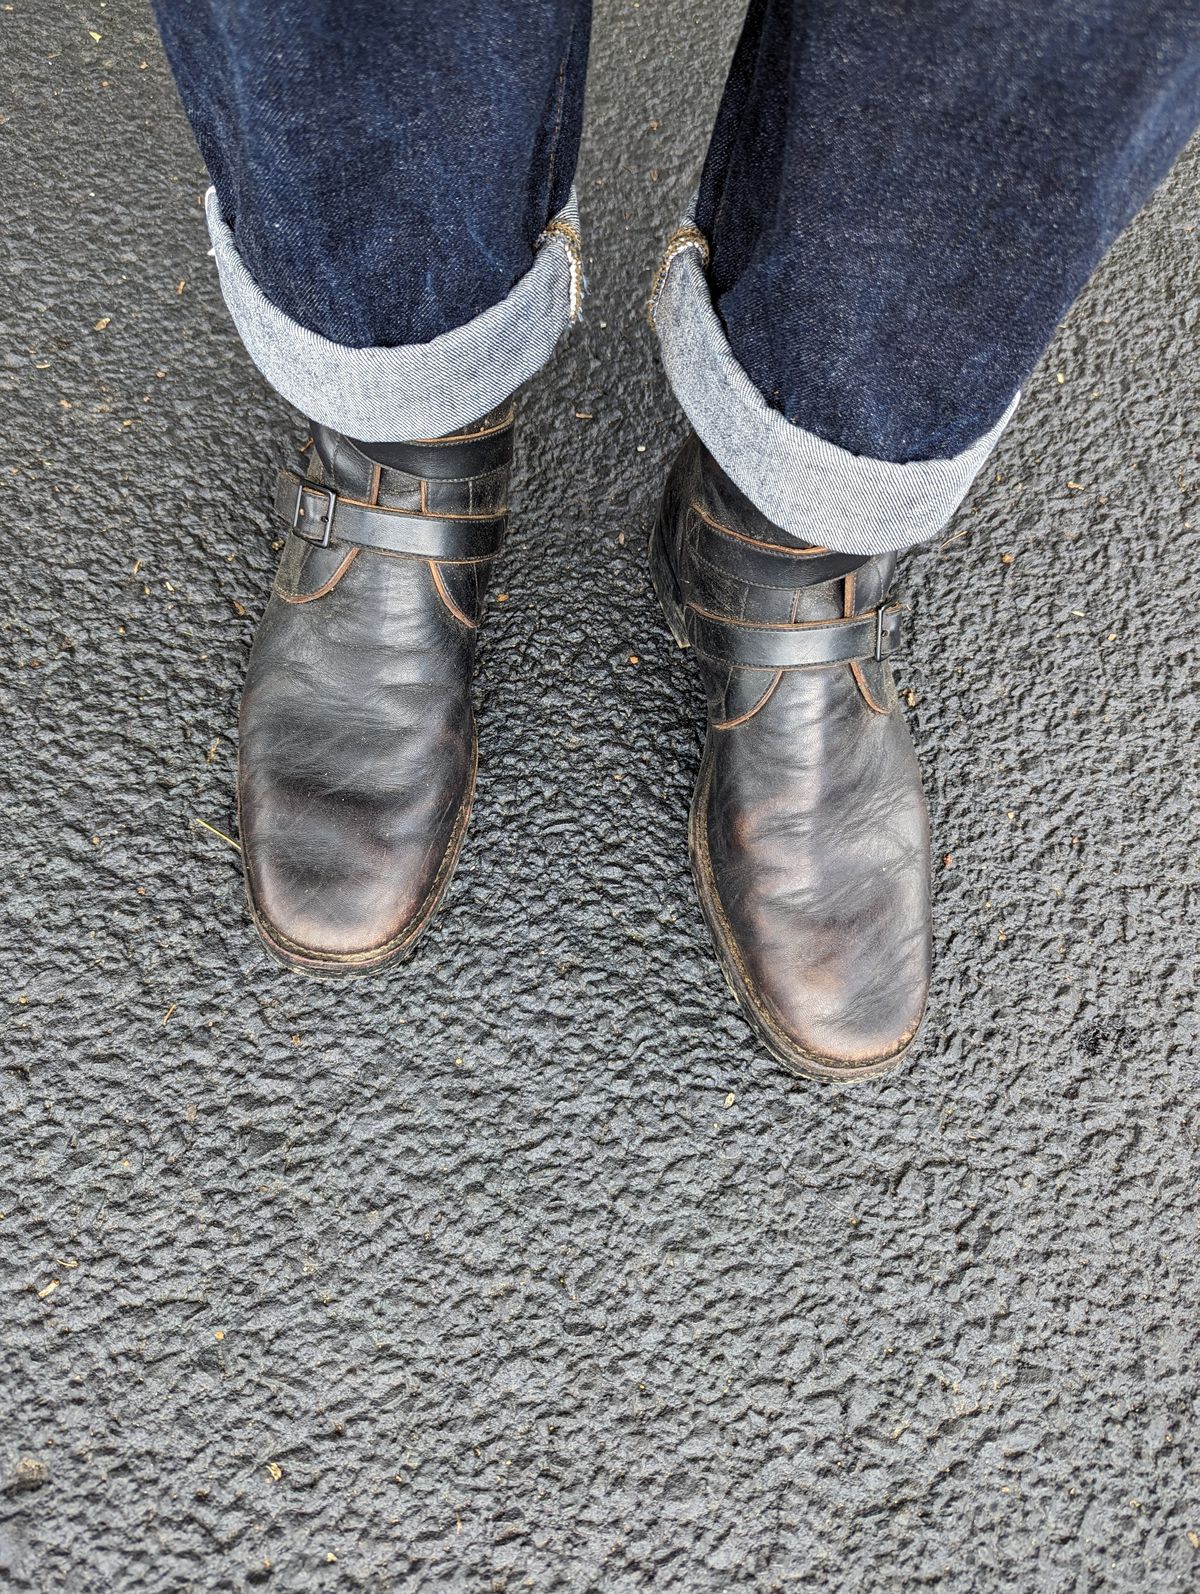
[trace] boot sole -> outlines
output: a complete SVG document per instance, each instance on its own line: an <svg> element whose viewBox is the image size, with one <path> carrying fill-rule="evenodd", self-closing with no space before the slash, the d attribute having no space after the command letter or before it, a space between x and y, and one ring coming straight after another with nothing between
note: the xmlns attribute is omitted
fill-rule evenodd
<svg viewBox="0 0 1200 1594"><path fill-rule="evenodd" d="M388 965L405 960L412 952L437 912L453 878L464 841L473 804L478 769L478 731L473 730L471 766L466 793L455 820L454 828L433 884L416 916L400 934L382 946L359 953L330 956L292 946L258 909L244 867L243 880L248 910L263 945L274 961L289 972L298 973L315 980L334 983L363 978L375 974ZM242 834L239 785L239 836Z"/></svg>
<svg viewBox="0 0 1200 1594"><path fill-rule="evenodd" d="M742 968L735 941L726 926L708 854L704 813L707 803L710 764L707 743L689 812L689 860L699 902L721 972L747 1023L768 1053L795 1077L831 1082L854 1083L878 1077L895 1069L912 1045L916 1029L893 1054L861 1065L840 1064L804 1051L765 1012L762 1001ZM684 625L682 595L666 555L662 518L658 519L651 537L649 555L651 581L671 634L680 648L690 647Z"/></svg>

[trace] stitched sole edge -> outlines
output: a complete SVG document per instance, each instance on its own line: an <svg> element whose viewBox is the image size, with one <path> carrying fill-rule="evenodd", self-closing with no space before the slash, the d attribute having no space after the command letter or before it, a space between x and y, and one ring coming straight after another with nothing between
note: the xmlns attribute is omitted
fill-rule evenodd
<svg viewBox="0 0 1200 1594"><path fill-rule="evenodd" d="M281 934L257 907L244 862L245 855L243 842L243 880L249 912L263 945L273 959L285 969L318 980L336 982L368 977L390 963L401 961L409 955L435 915L450 884L461 852L473 803L477 777L479 744L477 727L473 726L471 767L465 795L455 819L454 827L433 883L416 916L399 934L380 947L361 953L323 955L318 952L300 953L282 945L275 937ZM239 838L244 834L241 823L241 784L238 780L238 812Z"/></svg>

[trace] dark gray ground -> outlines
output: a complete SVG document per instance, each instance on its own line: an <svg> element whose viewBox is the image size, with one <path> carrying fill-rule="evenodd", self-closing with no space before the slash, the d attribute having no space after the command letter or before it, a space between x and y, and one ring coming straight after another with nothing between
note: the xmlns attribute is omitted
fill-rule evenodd
<svg viewBox="0 0 1200 1594"><path fill-rule="evenodd" d="M246 650L272 574L267 484L304 429L249 368L220 305L197 200L205 181L142 4L15 0L0 11L3 288L4 1004L0 1190L0 1584L18 1590L362 1589L1191 1591L1200 1586L1197 1325L1197 485L1198 153L1195 146L1078 305L948 541L908 563L913 638L903 673L934 812L938 969L925 1038L897 1077L847 1091L790 1082L754 1045L715 969L685 866L685 813L698 752L699 694L653 608L642 561L653 497L682 426L640 316L655 252L690 190L736 23L736 3L601 4L581 184L592 290L586 319L527 401L512 538L486 627L480 684L485 760L472 833L446 906L411 965L356 989L312 987L267 962L243 913L237 855L196 821L232 832L235 714Z"/></svg>

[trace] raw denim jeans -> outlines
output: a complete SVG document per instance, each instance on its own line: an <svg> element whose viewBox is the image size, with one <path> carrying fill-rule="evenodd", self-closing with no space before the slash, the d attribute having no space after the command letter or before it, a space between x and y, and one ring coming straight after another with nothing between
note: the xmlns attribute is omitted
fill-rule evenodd
<svg viewBox="0 0 1200 1594"><path fill-rule="evenodd" d="M1188 0L752 0L691 214L669 242L651 300L671 384L701 438L760 509L792 535L856 553L903 547L944 526L1014 410L1019 388L1108 245L1164 175L1200 115L1200 7ZM208 212L224 293L249 352L282 394L314 417L358 437L382 439L447 432L496 406L541 365L579 307L583 270L571 188L582 117L591 0L155 0L160 30L213 183Z"/></svg>

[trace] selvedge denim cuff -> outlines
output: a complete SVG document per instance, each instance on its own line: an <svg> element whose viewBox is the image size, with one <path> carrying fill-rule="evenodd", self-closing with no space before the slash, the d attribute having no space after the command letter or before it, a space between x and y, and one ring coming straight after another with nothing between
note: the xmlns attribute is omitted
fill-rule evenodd
<svg viewBox="0 0 1200 1594"><path fill-rule="evenodd" d="M904 549L944 529L1017 408L1020 395L1016 394L998 424L953 458L899 464L856 455L793 424L766 402L734 355L713 304L706 274L709 243L689 216L669 240L652 289L648 315L658 337L669 382L696 433L723 470L769 520L802 541L850 554L871 555Z"/></svg>
<svg viewBox="0 0 1200 1594"><path fill-rule="evenodd" d="M251 360L282 397L315 421L362 441L394 441L441 436L467 426L500 405L548 361L563 331L581 312L583 273L576 193L542 233L532 265L505 298L463 325L420 345L355 348L333 342L294 321L267 299L240 258L233 232L222 217L214 188L206 191L206 215L224 299Z"/></svg>

